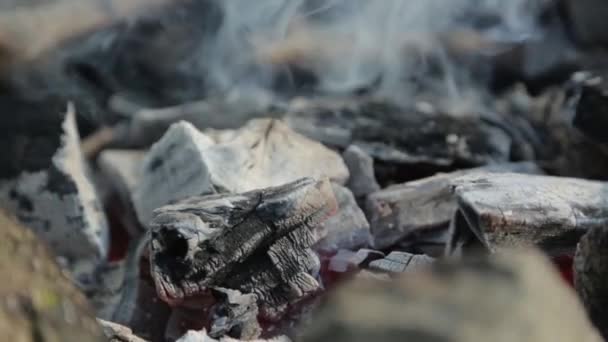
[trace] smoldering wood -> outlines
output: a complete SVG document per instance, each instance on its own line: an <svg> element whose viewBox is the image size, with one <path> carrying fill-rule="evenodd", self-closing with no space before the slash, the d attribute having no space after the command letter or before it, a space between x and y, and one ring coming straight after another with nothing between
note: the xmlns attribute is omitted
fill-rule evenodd
<svg viewBox="0 0 608 342"><path fill-rule="evenodd" d="M574 279L575 287L582 301L586 308L591 320L605 338L608 336L608 324L606 320L608 312L608 234L608 227L592 227L581 239L577 247L574 262Z"/></svg>
<svg viewBox="0 0 608 342"><path fill-rule="evenodd" d="M465 253L480 248L488 250L516 246L538 246L550 254L573 254L578 240L589 229L605 225L608 220L607 187L605 183L572 178L548 176L503 173L499 174L482 174L461 177L454 188L454 192L458 200L458 208L451 223L448 253Z"/></svg>
<svg viewBox="0 0 608 342"><path fill-rule="evenodd" d="M384 249L397 244L407 248L415 248L424 244L439 245L443 250L443 245L447 240L447 231L450 221L457 206L457 202L451 190L458 178L468 174L483 172L501 172L542 173L536 164L530 162L502 164L441 174L419 180L391 186L369 195L366 202L365 210L370 222L374 248Z"/></svg>
<svg viewBox="0 0 608 342"><path fill-rule="evenodd" d="M300 300L318 289L319 285L314 277L319 268L318 258L310 248L316 241L312 232L319 223L338 209L329 180L316 181L307 178L280 186L231 195L227 194L193 197L158 209L150 226L152 237L150 244L152 274L160 297L165 300L178 303L217 287L237 290L244 294L254 294L261 314L269 319L278 319L289 303Z"/></svg>
<svg viewBox="0 0 608 342"><path fill-rule="evenodd" d="M319 309L311 322L301 328L301 341L347 341L352 342L376 340L387 341L411 340L428 342L449 341L547 341L601 341L601 337L589 321L581 304L570 288L562 282L550 261L536 251L515 250L501 252L488 258L467 259L461 262L449 261L438 262L431 267L402 275L391 281L379 280L368 276L357 278L331 294L326 303Z"/></svg>
<svg viewBox="0 0 608 342"><path fill-rule="evenodd" d="M434 258L424 255L417 255L405 252L394 251L391 252L385 257L381 259L372 261L369 265L369 269L376 271L392 273L412 272L416 271L420 268L429 266L434 262Z"/></svg>

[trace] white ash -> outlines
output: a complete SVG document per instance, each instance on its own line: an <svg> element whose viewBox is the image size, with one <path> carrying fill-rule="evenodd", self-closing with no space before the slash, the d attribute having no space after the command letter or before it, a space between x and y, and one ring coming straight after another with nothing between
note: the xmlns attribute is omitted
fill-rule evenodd
<svg viewBox="0 0 608 342"><path fill-rule="evenodd" d="M137 185L132 195L133 202L138 218L142 224L146 225L152 218L153 210L174 201L191 196L213 193L214 189L211 183L209 171L206 162L203 157L203 151L213 144L212 140L186 121L180 121L170 126L164 136L151 147L142 164L139 173L140 181Z"/></svg>
<svg viewBox="0 0 608 342"><path fill-rule="evenodd" d="M66 266L84 287L96 266L106 258L109 246L109 233L106 219L93 185L88 177L88 170L80 149L80 139L77 131L73 106L69 106L68 112L62 125L63 131L61 146L52 157L52 162L47 169L35 172L23 172L16 178L0 184L0 202L15 213L22 222L34 230L36 234L49 244L52 250L66 262Z"/></svg>

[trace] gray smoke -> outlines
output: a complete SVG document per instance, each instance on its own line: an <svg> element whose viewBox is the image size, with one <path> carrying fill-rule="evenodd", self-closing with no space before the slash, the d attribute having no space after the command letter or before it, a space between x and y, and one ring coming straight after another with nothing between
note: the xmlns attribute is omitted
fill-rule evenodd
<svg viewBox="0 0 608 342"><path fill-rule="evenodd" d="M476 92L470 90L477 85L467 70L454 63L448 50L448 44L458 39L460 32L475 32L482 38L497 43L510 43L534 38L539 33L535 23L543 1L525 0L255 0L225 0L217 2L224 12L223 24L204 57L205 73L210 76L211 87L224 94L268 93L273 81L278 73L288 73L289 67L294 65L311 72L318 78L318 89L323 93L346 93L375 84L375 95L391 98L402 102L426 92L461 100ZM492 48L487 47L487 54L497 53Z"/></svg>

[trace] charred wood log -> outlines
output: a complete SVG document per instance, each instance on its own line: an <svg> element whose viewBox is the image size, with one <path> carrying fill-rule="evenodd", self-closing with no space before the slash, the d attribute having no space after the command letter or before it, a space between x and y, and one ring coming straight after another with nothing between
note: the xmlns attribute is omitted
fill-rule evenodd
<svg viewBox="0 0 608 342"><path fill-rule="evenodd" d="M150 250L151 256L151 270L159 296L165 301L176 304L183 303L187 304L190 298L207 295L210 289L224 288L238 291L244 295L254 295L262 317L273 320L281 316L288 305L308 296L318 290L319 285L315 277L319 267L319 261L316 255L310 248L316 241L312 231L321 221L338 209L329 181L314 181L310 179L302 179L282 186L232 195L213 195L190 198L158 209L150 226L151 232Z"/></svg>
<svg viewBox="0 0 608 342"><path fill-rule="evenodd" d="M447 240L447 231L454 212L457 207L457 201L452 192L452 188L458 178L468 174L473 174L481 172L504 172L543 173L534 163L519 163L503 164L437 175L423 179L402 184L394 185L373 193L368 196L366 204L366 213L370 220L374 248L384 249L399 243L402 247L419 248L426 244L437 245L443 250L443 245Z"/></svg>
<svg viewBox="0 0 608 342"><path fill-rule="evenodd" d="M388 178L404 181L431 175L439 171L444 171L456 168L477 166L510 161L511 139L508 133L493 123L473 115L457 117L438 113L432 114L413 109L409 110L386 103L363 101L354 105L336 104L310 104L294 108L287 113L285 121L296 131L329 145L345 148L354 143L376 160L376 174L381 183Z"/></svg>
<svg viewBox="0 0 608 342"><path fill-rule="evenodd" d="M604 183L571 178L516 174L479 174L460 178L454 190L458 200L458 208L451 223L448 250L452 252L470 251L478 247L489 250L505 247L536 245L552 255L566 254L573 255L577 243L581 236L591 228L603 226L608 222L607 187Z"/></svg>

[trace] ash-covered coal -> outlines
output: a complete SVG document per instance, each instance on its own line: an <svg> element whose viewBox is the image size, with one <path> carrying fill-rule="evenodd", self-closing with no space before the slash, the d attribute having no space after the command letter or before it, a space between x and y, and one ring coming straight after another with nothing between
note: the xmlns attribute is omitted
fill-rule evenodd
<svg viewBox="0 0 608 342"><path fill-rule="evenodd" d="M313 231L318 224L338 208L328 180L316 181L309 179L303 179L283 186L232 195L213 195L189 198L155 210L155 217L151 223L150 254L151 272L159 295L162 299L174 305L196 306L196 297L212 296L211 289L225 293L226 303L220 302L216 305L228 305L225 309L215 310L217 316L211 328L211 333L232 330L236 324L243 328L238 330L252 337L259 335L259 329L251 328L245 330L244 321L258 317L250 311L259 308L261 317L266 320L277 321L284 313L288 306L309 296L319 290L319 284L315 278L319 269L319 261L316 255L310 248L315 242ZM230 303L230 298L251 295L254 300L238 305Z"/></svg>

